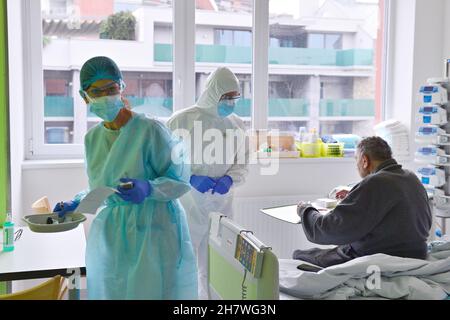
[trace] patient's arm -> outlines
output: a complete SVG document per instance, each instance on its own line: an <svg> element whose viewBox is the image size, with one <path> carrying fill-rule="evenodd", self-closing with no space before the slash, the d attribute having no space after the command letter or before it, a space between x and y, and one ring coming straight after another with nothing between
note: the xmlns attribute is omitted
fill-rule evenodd
<svg viewBox="0 0 450 320"><path fill-rule="evenodd" d="M356 187L352 191L333 211L326 215L323 215L313 208L309 208L303 212L301 218L304 231L309 241L319 244L326 245L342 245L351 243L360 240L370 232L383 218L386 213L395 205L396 201L395 197L384 189L385 186L380 184L375 181L368 179Z"/></svg>

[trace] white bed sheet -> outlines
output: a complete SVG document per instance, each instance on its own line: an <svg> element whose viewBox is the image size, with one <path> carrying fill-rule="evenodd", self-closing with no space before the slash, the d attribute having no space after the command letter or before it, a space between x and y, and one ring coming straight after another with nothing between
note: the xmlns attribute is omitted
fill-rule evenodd
<svg viewBox="0 0 450 320"><path fill-rule="evenodd" d="M434 243L430 245L430 254L427 260L401 258L380 254L358 258L343 264L327 268L317 273L300 271L296 267L303 262L296 260L280 260L280 300L317 299L416 299L446 299L450 294L450 243ZM380 285L374 288L369 288L368 283L376 284L374 276L376 271L368 273L368 269L378 270Z"/></svg>

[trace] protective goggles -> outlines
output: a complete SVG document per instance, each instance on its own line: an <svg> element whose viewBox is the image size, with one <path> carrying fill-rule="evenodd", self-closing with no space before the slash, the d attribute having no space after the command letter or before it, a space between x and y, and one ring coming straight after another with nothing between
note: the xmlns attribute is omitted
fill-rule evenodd
<svg viewBox="0 0 450 320"><path fill-rule="evenodd" d="M228 105L236 105L238 101L241 97L240 95L236 96L225 96L221 98L219 102L222 103L224 103Z"/></svg>
<svg viewBox="0 0 450 320"><path fill-rule="evenodd" d="M86 90L80 90L80 94L88 100L106 96L112 96L117 95L122 93L125 87L125 85L122 81L120 84L115 82L111 82L101 87L91 87Z"/></svg>

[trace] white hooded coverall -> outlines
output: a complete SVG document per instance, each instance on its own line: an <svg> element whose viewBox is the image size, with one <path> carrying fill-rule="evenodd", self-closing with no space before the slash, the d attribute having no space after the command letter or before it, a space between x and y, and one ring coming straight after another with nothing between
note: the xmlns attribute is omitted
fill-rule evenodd
<svg viewBox="0 0 450 320"><path fill-rule="evenodd" d="M219 101L224 94L235 92L240 92L239 82L235 75L227 68L219 68L209 76L204 90L196 105L176 113L171 118L166 125L177 135L177 129L183 129L189 131L190 136L191 164L191 171L192 175L220 178L227 175L232 178L233 184L228 194L222 195L217 193L213 194L211 190L206 193L201 193L194 188L180 199L182 204L185 208L194 249L197 253L199 276L199 299L208 299L208 258L209 214L214 211L232 218L233 187L243 184L248 173L248 167L249 151L248 140L245 136L245 127L243 121L234 113L225 118L219 117L218 108ZM222 137L223 143L213 144ZM195 132L201 127L202 129L201 135ZM217 129L209 134L207 129ZM231 144L234 148L226 148Z"/></svg>

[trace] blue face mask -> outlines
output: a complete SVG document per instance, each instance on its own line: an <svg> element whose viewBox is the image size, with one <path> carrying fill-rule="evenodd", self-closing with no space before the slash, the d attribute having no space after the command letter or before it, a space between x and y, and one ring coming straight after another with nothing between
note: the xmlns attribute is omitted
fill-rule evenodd
<svg viewBox="0 0 450 320"><path fill-rule="evenodd" d="M110 122L114 121L117 117L120 111L124 106L124 104L121 98L121 95L116 95L114 96L108 96L92 99L89 104L91 112L95 114L106 122Z"/></svg>
<svg viewBox="0 0 450 320"><path fill-rule="evenodd" d="M223 100L219 102L218 107L218 113L220 117L225 118L232 114L233 113L235 108L236 102L235 100Z"/></svg>

